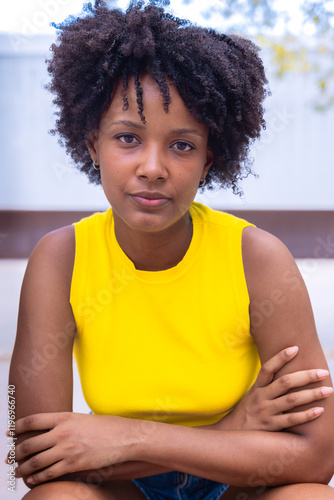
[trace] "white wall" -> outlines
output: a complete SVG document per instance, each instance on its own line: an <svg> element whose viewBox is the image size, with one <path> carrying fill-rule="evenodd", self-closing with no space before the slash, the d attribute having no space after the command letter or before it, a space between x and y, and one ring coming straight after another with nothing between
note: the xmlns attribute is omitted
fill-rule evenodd
<svg viewBox="0 0 334 500"><path fill-rule="evenodd" d="M0 209L75 210L99 210L108 207L101 188L89 185L84 176L76 172L67 159L63 149L58 144L56 138L47 133L53 124L52 96L42 88L48 77L44 61L53 37L48 35L35 35L30 39L26 37L19 39L6 34L0 34L0 129L2 160L2 173L0 183ZM253 146L254 166L261 178L257 179L251 177L243 182L245 196L241 199L227 190L202 195L198 198L207 204L221 208L276 209L334 209L334 166L332 148L334 125L334 109L323 113L315 112L311 105L314 98L314 77L294 74L279 80L269 76L272 95L267 101L267 129L263 134L262 140Z"/></svg>

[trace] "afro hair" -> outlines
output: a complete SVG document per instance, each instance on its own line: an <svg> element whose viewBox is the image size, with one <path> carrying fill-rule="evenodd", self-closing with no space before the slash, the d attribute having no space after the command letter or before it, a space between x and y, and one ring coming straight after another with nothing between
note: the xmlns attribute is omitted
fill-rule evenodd
<svg viewBox="0 0 334 500"><path fill-rule="evenodd" d="M188 21L174 17L159 3L153 0L149 4L139 1L133 1L125 12L108 6L104 1L96 0L94 6L90 3L84 5L84 14L79 17L71 17L61 24L54 25L58 31L57 41L51 46L52 58L47 61L51 82L48 87L55 96L54 102L58 108L56 125L52 133L60 134L60 140L80 170L87 174L91 182L100 183L100 174L94 169L87 147L87 141L94 130L98 129L101 116L110 106L112 90L123 81L122 95L125 109L128 105L127 92L129 78L134 77L140 118L145 124L145 111L143 105L140 75L148 72L157 83L163 98L164 111L168 112L170 98L167 80L173 82L190 112L195 118L209 127L209 143L214 155L214 162L206 178L207 186L232 187L234 192L239 193L238 181L250 173L251 162L248 158L249 146L258 137L265 126L263 102L267 94L267 82L262 61L258 55L259 48L251 41L235 35L221 34L214 30L195 26Z"/></svg>

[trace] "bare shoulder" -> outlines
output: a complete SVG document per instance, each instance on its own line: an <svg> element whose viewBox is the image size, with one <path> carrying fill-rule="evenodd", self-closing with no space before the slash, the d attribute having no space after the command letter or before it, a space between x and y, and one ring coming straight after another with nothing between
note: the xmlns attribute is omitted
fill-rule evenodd
<svg viewBox="0 0 334 500"><path fill-rule="evenodd" d="M75 246L75 231L73 225L69 225L50 232L43 236L36 246L36 248L43 245L52 247L55 251L59 251L62 249L73 250Z"/></svg>
<svg viewBox="0 0 334 500"><path fill-rule="evenodd" d="M67 226L51 232L47 234L38 242L29 259L23 285L23 292L27 282L32 281L36 284L43 282L47 285L53 282L53 285L63 283L63 290L69 293L75 255L75 234L73 226Z"/></svg>
<svg viewBox="0 0 334 500"><path fill-rule="evenodd" d="M277 261L278 260L293 261L293 257L285 245L275 236L268 232L256 227L249 226L244 229L242 237L242 249L244 261L256 265L257 263L261 265L266 264L270 264L273 260Z"/></svg>
<svg viewBox="0 0 334 500"><path fill-rule="evenodd" d="M242 249L245 275L250 301L249 309L252 334L258 346L262 360L269 359L270 356L291 345L306 346L313 346L313 355L316 349L320 352L311 304L306 286L292 255L283 243L274 236L267 232L257 228L250 227L243 230Z"/></svg>
<svg viewBox="0 0 334 500"><path fill-rule="evenodd" d="M242 251L244 268L247 284L251 299L259 294L260 295L268 294L272 290L280 289L285 291L289 288L293 291L305 289L304 283L295 261L289 250L278 238L264 230L254 227L248 227L244 229L242 239Z"/></svg>
<svg viewBox="0 0 334 500"><path fill-rule="evenodd" d="M35 263L37 260L41 263L49 264L51 266L55 266L61 269L73 268L75 252L75 232L73 226L66 226L46 234L37 244L32 253L29 262Z"/></svg>

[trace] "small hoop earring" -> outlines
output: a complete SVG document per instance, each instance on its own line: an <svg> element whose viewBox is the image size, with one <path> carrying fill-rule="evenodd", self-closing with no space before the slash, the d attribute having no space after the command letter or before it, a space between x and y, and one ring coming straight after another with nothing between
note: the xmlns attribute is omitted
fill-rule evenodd
<svg viewBox="0 0 334 500"><path fill-rule="evenodd" d="M199 187L203 187L204 186L206 182L205 178L204 178L200 180Z"/></svg>
<svg viewBox="0 0 334 500"><path fill-rule="evenodd" d="M94 161L94 169L98 171L99 171L100 167L101 166L97 164L97 161Z"/></svg>

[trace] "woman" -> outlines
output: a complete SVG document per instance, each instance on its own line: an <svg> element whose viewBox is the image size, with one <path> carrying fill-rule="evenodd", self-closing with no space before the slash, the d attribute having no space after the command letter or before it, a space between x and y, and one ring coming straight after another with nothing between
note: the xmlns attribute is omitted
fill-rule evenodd
<svg viewBox="0 0 334 500"><path fill-rule="evenodd" d="M44 236L31 255L22 288L17 337L10 372L10 382L16 386L19 475L33 488L24 498L150 499L165 498L241 499L334 498L333 490L327 486L333 472L333 401L327 367L316 333L307 292L294 261L282 242L247 222L192 202L200 185L216 183L238 190L237 182L249 169L247 158L248 146L264 126L262 102L266 94L264 68L253 43L234 36L221 35L175 19L154 5L132 4L126 13L108 9L102 1L86 7L86 16L62 25L49 70L60 111L57 128L74 160L93 182L101 183L111 209ZM72 414L72 351L73 345L84 394L94 415ZM313 405L321 398L321 407Z"/></svg>

